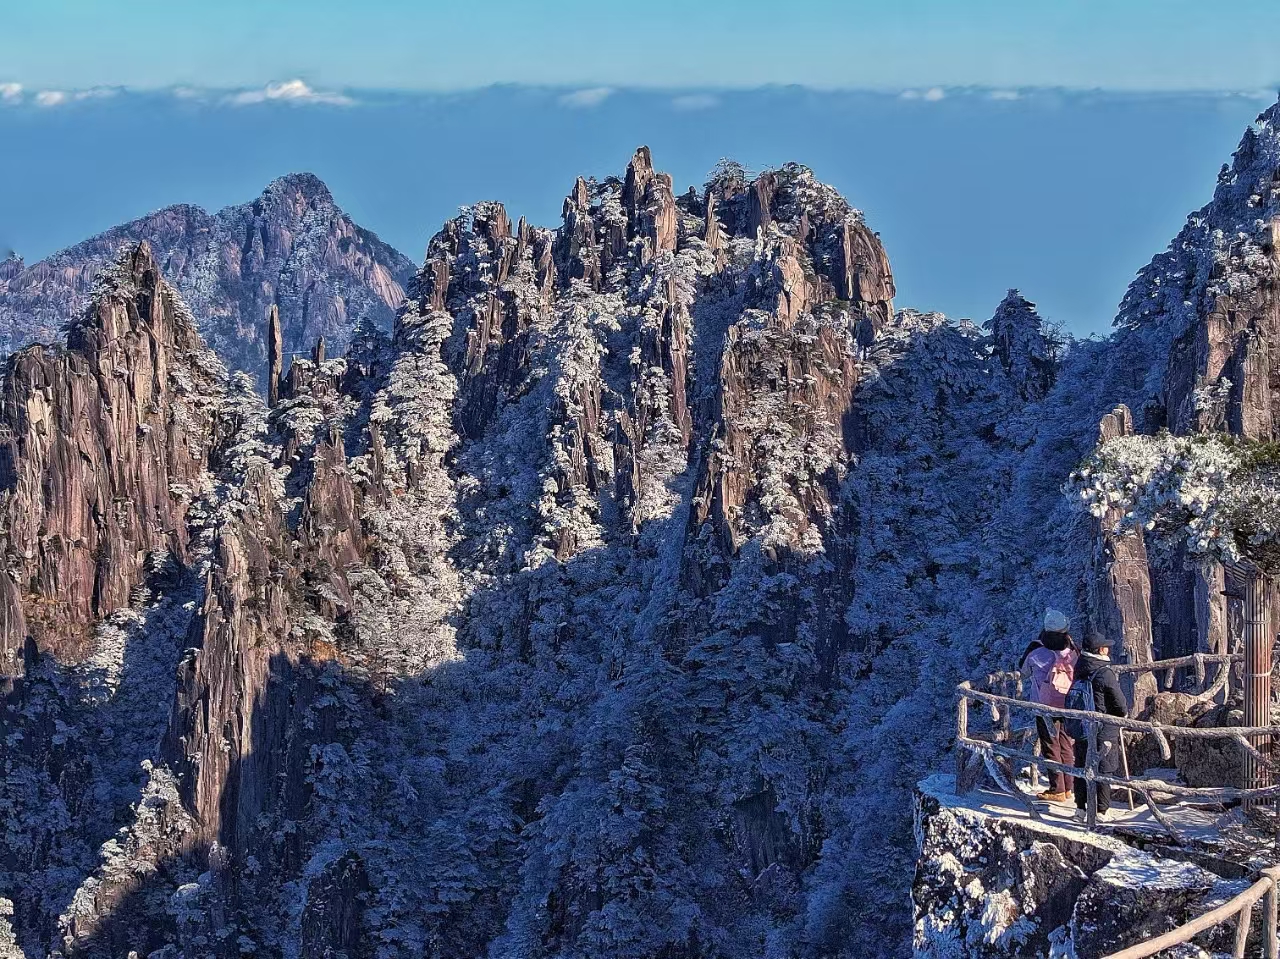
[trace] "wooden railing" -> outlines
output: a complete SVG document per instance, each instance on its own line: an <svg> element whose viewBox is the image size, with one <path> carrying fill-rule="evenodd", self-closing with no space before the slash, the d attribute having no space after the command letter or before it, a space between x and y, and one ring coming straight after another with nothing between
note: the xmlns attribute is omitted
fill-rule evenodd
<svg viewBox="0 0 1280 959"><path fill-rule="evenodd" d="M1031 797L1018 786L1015 775L1005 773L996 758L1031 764L1032 770L1057 771L1085 779L1087 795L1086 820L1090 828L1097 825L1097 784L1104 783L1139 793L1156 820L1179 845L1183 840L1172 821L1158 807L1153 797L1157 792L1190 803L1254 802L1280 799L1280 785L1270 784L1260 787L1192 787L1130 776L1126 765L1122 776L1103 774L1099 769L1099 732L1102 727L1114 727L1123 742L1125 731L1152 736L1165 760L1172 759L1171 739L1231 740L1274 782L1280 780L1280 766L1256 747L1280 736L1280 726L1194 728L1132 719L1095 712L1045 706L1022 699L1022 674L1006 672L989 674L984 685L1002 690L978 689L969 681L958 686L956 792L960 796L972 789L984 768L999 787L1022 803L1033 818L1042 818ZM1262 945L1265 959L1280 959L1277 918L1280 907L1280 867L1270 867L1249 888L1222 905L1169 932L1110 955L1104 959L1145 959L1235 919L1234 957L1245 957L1256 903L1263 900ZM1013 710L1021 710L1050 719L1080 718L1088 735L1087 758L1083 768L1056 762L1014 747ZM1241 654L1196 654L1144 664L1115 664L1111 667L1121 674L1140 672L1165 673L1167 687L1171 687L1176 669L1192 668L1199 691L1191 694L1195 701L1208 702L1223 694L1223 702L1230 698L1232 668L1244 660ZM970 734L969 702L985 703L991 712L992 740L977 739ZM1207 667L1218 666L1213 682L1207 682Z"/></svg>
<svg viewBox="0 0 1280 959"><path fill-rule="evenodd" d="M1181 786L1159 780L1104 774L1099 769L1099 731L1104 727L1116 728L1121 738L1125 731L1152 736L1165 760L1173 758L1169 739L1231 740L1264 769L1276 772L1271 759L1254 745L1280 735L1280 726L1195 728L1131 719L1098 712L1047 706L1021 699L1021 674L1008 672L988 675L986 685L1002 688L1000 693L976 688L969 681L958 686L956 794L968 793L984 768L1001 789L1022 803L1033 818L1043 818L1030 797L1017 785L1015 776L1006 774L996 758L1032 765L1036 770L1055 771L1084 779L1086 786L1086 821L1091 828L1097 824L1097 785L1102 783L1127 789L1141 796L1156 821L1179 843L1183 841L1175 826L1157 806L1152 794L1171 795L1186 803L1218 803L1280 799L1280 785L1270 784L1259 788ZM1088 735L1085 767L1060 763L1018 748L1013 743L1012 711L1016 710L1051 719L1081 718ZM1239 654L1197 654L1145 664L1117 664L1111 667L1121 674L1135 672L1169 673L1186 666L1194 669L1200 692L1192 694L1196 700L1209 701L1221 693L1230 696L1232 666L1243 659ZM970 736L969 702L981 702L989 706L994 735L990 741ZM1213 683L1206 683L1209 665L1218 667Z"/></svg>
<svg viewBox="0 0 1280 959"><path fill-rule="evenodd" d="M1255 906L1260 899L1264 901L1261 929L1264 959L1280 959L1280 943L1277 936L1278 906L1280 902L1280 867L1272 867L1262 871L1262 877L1244 891L1226 903L1162 935L1111 954L1103 959L1146 959L1162 951L1191 941L1195 936L1235 919L1236 924L1233 953L1234 959L1244 959Z"/></svg>

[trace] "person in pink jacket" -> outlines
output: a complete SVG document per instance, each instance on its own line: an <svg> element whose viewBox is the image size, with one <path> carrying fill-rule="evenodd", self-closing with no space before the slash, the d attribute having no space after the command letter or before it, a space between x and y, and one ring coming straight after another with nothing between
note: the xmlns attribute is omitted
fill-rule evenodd
<svg viewBox="0 0 1280 959"><path fill-rule="evenodd" d="M1040 636L1029 645L1022 657L1020 667L1027 682L1027 699L1050 706L1063 706L1073 680L1075 663L1078 657L1078 649L1069 632L1069 621L1061 611L1051 608L1046 612ZM1066 733L1061 719L1037 716L1037 729L1043 757L1070 766L1074 763L1074 742ZM1073 799L1073 777L1060 771L1050 771L1050 789L1040 797L1051 802L1067 803Z"/></svg>

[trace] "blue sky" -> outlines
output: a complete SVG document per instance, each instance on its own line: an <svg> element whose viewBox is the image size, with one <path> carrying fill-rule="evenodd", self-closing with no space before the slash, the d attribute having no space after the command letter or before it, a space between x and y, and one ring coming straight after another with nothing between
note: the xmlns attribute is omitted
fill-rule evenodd
<svg viewBox="0 0 1280 959"><path fill-rule="evenodd" d="M755 170L796 159L839 188L882 233L899 282L899 304L983 320L1009 287L1018 286L1050 316L1078 334L1105 332L1129 280L1211 194L1215 175L1252 117L1273 100L1280 63L1280 2L1233 0L1230 7L1190 0L721 0L409 2L131 0L127 5L94 0L14 1L0 11L0 248L14 247L30 261L161 206L186 201L211 209L252 199L273 177L303 169L319 174L355 219L418 260L431 233L462 203L495 198L537 223L553 225L574 176L620 174L635 146L646 142L680 188L699 183L718 158L731 155Z"/></svg>
<svg viewBox="0 0 1280 959"><path fill-rule="evenodd" d="M31 261L116 224L171 203L190 202L212 209L253 199L270 179L298 169L318 173L351 216L419 262L429 238L460 204L495 198L535 223L554 226L574 176L621 174L635 146L649 144L658 167L672 173L678 190L701 183L718 158L732 155L754 170L795 160L806 163L859 207L882 235L898 280L898 305L984 320L1009 287L1020 287L1049 316L1079 334L1106 332L1129 280L1211 195L1217 171L1268 99L1210 94L1173 95L911 88L910 94L827 92L795 87L732 91L641 91L591 86L567 90L513 86L450 94L337 96L293 84L271 97L262 89L195 95L129 93L39 105L30 94L0 102L0 247L13 246Z"/></svg>
<svg viewBox="0 0 1280 959"><path fill-rule="evenodd" d="M1051 86L1157 89L1237 90L1271 86L1279 78L1280 5L1271 0L1233 0L1229 6L1197 0L706 0L485 0L477 2L406 0L199 0L132 0L127 5L94 0L11 0L0 15L0 81L54 89L111 85L254 86L295 76L333 88L452 89L502 83L647 86L754 86L773 83L885 88L924 85Z"/></svg>

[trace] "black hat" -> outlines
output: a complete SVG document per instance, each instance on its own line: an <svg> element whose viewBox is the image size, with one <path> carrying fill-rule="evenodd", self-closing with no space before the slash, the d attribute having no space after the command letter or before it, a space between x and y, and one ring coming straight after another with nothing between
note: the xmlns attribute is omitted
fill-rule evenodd
<svg viewBox="0 0 1280 959"><path fill-rule="evenodd" d="M1102 632L1090 632L1085 641L1084 646L1085 651L1092 653L1099 653L1102 649L1111 647L1112 643Z"/></svg>

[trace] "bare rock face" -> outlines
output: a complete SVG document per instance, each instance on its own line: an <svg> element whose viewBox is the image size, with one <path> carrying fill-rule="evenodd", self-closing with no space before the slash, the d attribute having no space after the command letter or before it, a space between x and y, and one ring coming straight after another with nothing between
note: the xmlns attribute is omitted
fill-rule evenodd
<svg viewBox="0 0 1280 959"><path fill-rule="evenodd" d="M1149 663L1154 659L1151 612L1151 586L1146 549L1140 531L1117 531L1121 518L1119 510L1111 509L1096 521L1092 609L1093 628L1120 643L1125 663ZM1103 418L1099 431L1099 442L1134 434L1132 415L1127 407L1121 406ZM1138 675L1128 691L1134 715L1142 714L1158 690L1155 674Z"/></svg>
<svg viewBox="0 0 1280 959"><path fill-rule="evenodd" d="M287 772L287 715L273 714L268 685L291 681L287 659L272 660L289 628L286 600L277 563L282 522L267 476L259 469L246 480L246 499L254 524L231 521L220 530L203 606L191 627L192 648L179 666L179 681L173 714L162 753L177 773L185 803L200 826L194 840L206 845L216 842L242 853L256 818L263 810L262 793L277 789L277 774ZM285 788L302 788L302 783L289 777L279 778Z"/></svg>
<svg viewBox="0 0 1280 959"><path fill-rule="evenodd" d="M628 166L622 194L622 204L627 213L629 229L632 238L639 237L643 245L640 260L642 264L651 260L659 252L674 252L676 245L677 224L676 207L671 178L668 174L656 173L653 168L649 149L641 146Z"/></svg>
<svg viewBox="0 0 1280 959"><path fill-rule="evenodd" d="M269 346L261 320L272 305L280 307L283 348L291 352L308 348L322 335L341 353L361 320L388 328L414 268L403 256L354 223L337 207L325 184L311 174L294 174L272 182L257 200L212 214L190 205L170 207L114 229L28 267L11 258L0 271L0 353L6 354L33 342L54 343L62 334L64 324L87 307L96 272L113 261L121 247L147 241L161 270L191 308L202 336L229 368L248 372L265 384Z"/></svg>
<svg viewBox="0 0 1280 959"><path fill-rule="evenodd" d="M829 512L831 496L850 455L843 426L858 379L848 329L816 322L794 326L788 310L780 309L773 324L757 329L734 327L729 331L721 373L719 412L722 434L709 460L704 482L707 490L705 513L696 514L702 520L712 518L731 553L778 515L794 539L788 545L799 545L817 517ZM804 444L813 461L805 466L804 481L786 475L779 449L762 440L754 424L774 406L794 416L787 424L788 434ZM787 502L762 507L759 500L766 492L772 497L784 496Z"/></svg>
<svg viewBox="0 0 1280 959"><path fill-rule="evenodd" d="M1235 741L1183 739L1175 747L1175 761L1183 779L1192 786L1241 785L1244 781L1244 751ZM1243 726L1243 704L1238 701L1197 710L1182 720L1182 724L1205 727Z"/></svg>
<svg viewBox="0 0 1280 959"><path fill-rule="evenodd" d="M1171 429L1178 433L1209 429L1227 430L1252 439L1270 439L1276 435L1275 402L1271 394L1271 346L1280 327L1280 309L1273 290L1277 268L1276 240L1280 235L1280 219L1272 219L1263 233L1236 239L1239 248L1222 251L1227 260L1218 270L1231 273L1230 292L1217 292L1211 278L1202 295L1209 300L1202 318L1185 334L1172 355L1163 398ZM1228 191L1220 191L1213 205L1221 205ZM1248 156L1237 153L1237 164Z"/></svg>
<svg viewBox="0 0 1280 959"><path fill-rule="evenodd" d="M557 262L559 266L562 283L580 279L593 289L600 289L600 255L597 245L595 225L590 215L590 196L586 182L579 176L572 191L564 202L562 212L564 227L558 238ZM611 250L621 242L611 237Z"/></svg>
<svg viewBox="0 0 1280 959"><path fill-rule="evenodd" d="M12 358L0 405L6 561L0 653L6 672L18 668L17 654L27 633L61 660L74 661L84 654L93 622L129 604L131 591L142 582L148 563L165 554L185 563L189 553L185 511L200 483L215 436L214 406L224 391L225 372L202 343L193 320L161 275L148 245L143 244L102 277L102 287L88 315L69 328L67 348L34 346Z"/></svg>

